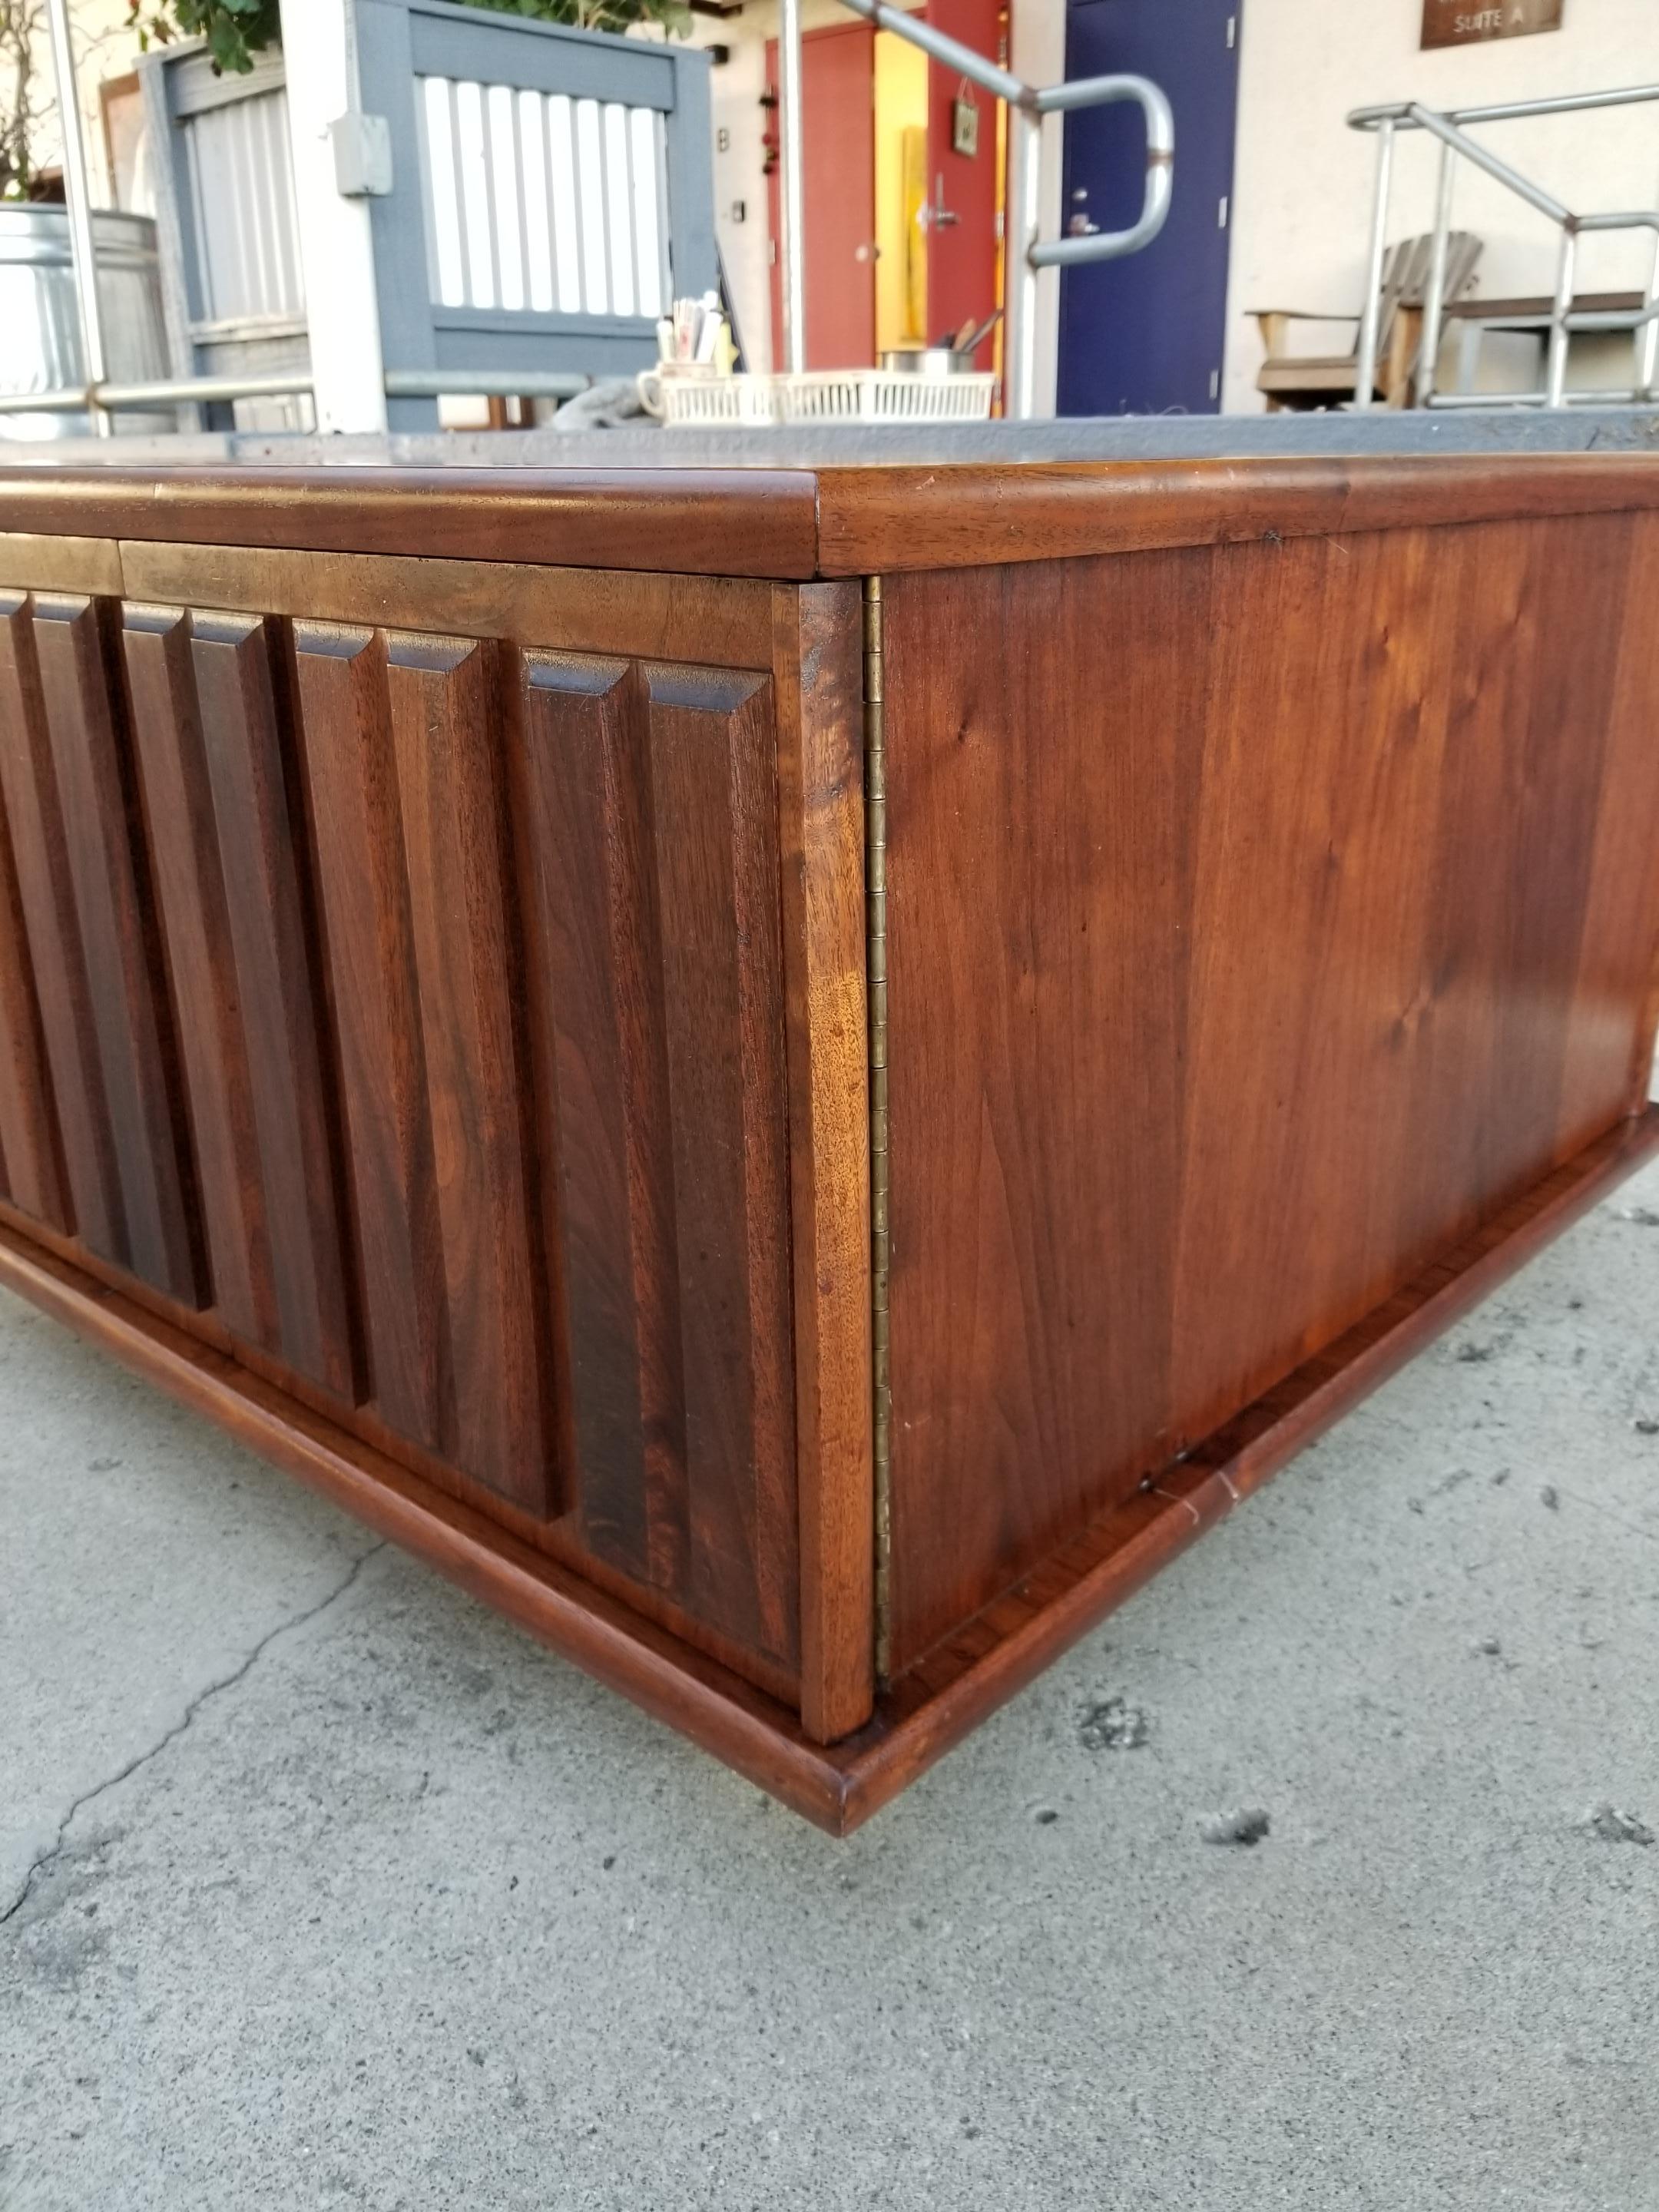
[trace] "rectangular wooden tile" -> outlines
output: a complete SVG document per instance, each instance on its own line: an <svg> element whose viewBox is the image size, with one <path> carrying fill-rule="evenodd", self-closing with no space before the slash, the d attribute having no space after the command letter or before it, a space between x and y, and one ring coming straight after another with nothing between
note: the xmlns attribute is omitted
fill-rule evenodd
<svg viewBox="0 0 1659 2212"><path fill-rule="evenodd" d="M638 666L630 663L539 653L526 654L514 807L530 955L531 1010L544 1112L544 1152L556 1164L553 1236L562 1259L573 1432L584 1539L599 1554L641 1580L678 1595L684 1581L684 1377L677 1304L674 1208L646 700Z"/></svg>
<svg viewBox="0 0 1659 2212"><path fill-rule="evenodd" d="M301 737L341 1075L346 1153L358 1242L370 1395L390 1427L532 1511L549 1510L556 1490L537 1229L524 1149L528 1115L513 1011L520 959L512 934L488 647L302 623L295 629Z"/></svg>
<svg viewBox="0 0 1659 2212"><path fill-rule="evenodd" d="M9 826L0 808L0 1182L9 1201L25 1213L65 1234L72 1227L62 1167L43 1028ZM0 616L0 720L21 714L3 615Z"/></svg>
<svg viewBox="0 0 1659 2212"><path fill-rule="evenodd" d="M301 859L280 738L269 625L256 618L128 605L123 638L162 926L180 1023L180 1048L197 1150L214 1302L228 1328L349 1402L357 1396L322 1042L319 980L313 972L301 878Z"/></svg>
<svg viewBox="0 0 1659 2212"><path fill-rule="evenodd" d="M526 654L517 802L540 1073L558 1173L553 1197L568 1327L571 1415L584 1538L598 1553L755 1649L793 1660L799 1642L775 749L770 688L765 679L732 672Z"/></svg>
<svg viewBox="0 0 1659 2212"><path fill-rule="evenodd" d="M29 602L8 601L3 775L77 1230L95 1252L182 1303L198 1304L204 1294L193 1218L195 1199L142 844L96 604L85 599L40 595Z"/></svg>
<svg viewBox="0 0 1659 2212"><path fill-rule="evenodd" d="M789 1358L788 1211L775 728L769 684L760 678L655 665L647 668L684 1367L691 1601L774 1651L785 1648L797 1618L793 1381Z"/></svg>

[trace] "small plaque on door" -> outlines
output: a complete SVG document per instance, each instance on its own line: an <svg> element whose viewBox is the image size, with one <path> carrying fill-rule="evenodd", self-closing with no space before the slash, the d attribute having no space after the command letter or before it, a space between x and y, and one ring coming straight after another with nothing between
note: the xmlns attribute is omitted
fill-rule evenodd
<svg viewBox="0 0 1659 2212"><path fill-rule="evenodd" d="M1559 29L1562 26L1565 0L1490 0L1490 4L1479 4L1479 0L1424 0L1421 45L1425 49L1480 42Z"/></svg>
<svg viewBox="0 0 1659 2212"><path fill-rule="evenodd" d="M976 156L979 130L979 109L971 100L959 96L953 101L952 119L952 148L957 155L970 157Z"/></svg>

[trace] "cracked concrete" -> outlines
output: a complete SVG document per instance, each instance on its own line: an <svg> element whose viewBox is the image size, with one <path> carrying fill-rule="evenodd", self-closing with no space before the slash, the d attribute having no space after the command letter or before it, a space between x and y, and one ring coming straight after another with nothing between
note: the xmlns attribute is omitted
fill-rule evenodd
<svg viewBox="0 0 1659 2212"><path fill-rule="evenodd" d="M367 1559L385 1547L383 1542L373 1542L355 1559L337 1584L323 1597L264 1633L234 1669L192 1694L178 1720L154 1743L136 1753L112 1774L74 1797L58 1821L52 1843L29 1863L14 1899L0 1911L0 1927L11 1920L25 1905L38 1875L50 1869L64 1852L70 1829L80 1814L165 1751L185 1732L209 1700L238 1686L276 1638L292 1634L314 1620L354 1586Z"/></svg>
<svg viewBox="0 0 1659 2212"><path fill-rule="evenodd" d="M0 2148L3 2212L224 2212L225 2207L514 2208L855 2208L1092 2212L1101 2205L1306 2212L1659 2212L1659 1856L1626 1827L1659 1822L1659 1170L1607 1206L1361 1410L859 1836L838 1846L21 1307L0 1305ZM1230 1806L1261 1807L1270 1829L1248 1850L1207 1845L1201 1824ZM1122 1755L1091 1748L1080 1715L1144 1717Z"/></svg>

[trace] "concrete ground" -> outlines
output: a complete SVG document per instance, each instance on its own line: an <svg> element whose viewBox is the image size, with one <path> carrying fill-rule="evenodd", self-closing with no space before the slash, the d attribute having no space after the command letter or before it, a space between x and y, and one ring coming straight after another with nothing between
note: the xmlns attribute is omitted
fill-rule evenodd
<svg viewBox="0 0 1659 2212"><path fill-rule="evenodd" d="M240 2208L895 2208L1376 2212L1648 2212L1659 2206L1659 1170L1605 1206L849 1843L837 1845L19 1304L0 1310L0 2206L68 2212L240 2212ZM1241 1806L1271 1816L1255 1847L1205 1841L1205 1821Z"/></svg>

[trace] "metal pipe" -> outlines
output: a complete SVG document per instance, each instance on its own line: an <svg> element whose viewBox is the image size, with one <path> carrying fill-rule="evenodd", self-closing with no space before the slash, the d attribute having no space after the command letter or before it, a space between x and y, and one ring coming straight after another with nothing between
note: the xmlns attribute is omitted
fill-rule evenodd
<svg viewBox="0 0 1659 2212"><path fill-rule="evenodd" d="M1366 412L1373 406L1379 338L1382 285L1384 264L1395 126L1394 118L1385 119L1379 127L1371 233L1367 260L1367 283L1357 345L1354 408Z"/></svg>
<svg viewBox="0 0 1659 2212"><path fill-rule="evenodd" d="M450 396L514 397L569 398L588 389L594 379L579 372L541 372L467 368L457 370L387 370L383 380L386 394L392 398L431 398Z"/></svg>
<svg viewBox="0 0 1659 2212"><path fill-rule="evenodd" d="M1636 371L1636 383L1641 391L1652 395L1659 380L1659 319L1656 319L1656 310L1659 310L1659 231L1656 231L1653 253L1646 295L1647 317L1638 355Z"/></svg>
<svg viewBox="0 0 1659 2212"><path fill-rule="evenodd" d="M89 388L103 383L106 367L82 128L76 92L68 0L46 0L62 144L62 166L82 355L83 371ZM94 402L91 410L94 431L102 437L112 433L106 411Z"/></svg>
<svg viewBox="0 0 1659 2212"><path fill-rule="evenodd" d="M1546 378L1547 405L1559 408L1562 403L1570 341L1567 322L1571 303L1577 255L1577 235L1570 226L1562 232L1554 305L1553 312Z"/></svg>
<svg viewBox="0 0 1659 2212"><path fill-rule="evenodd" d="M1443 313L1454 175L1454 149L1442 143L1437 191L1435 225L1429 275L1425 298L1417 377L1418 404L1426 404L1435 388Z"/></svg>
<svg viewBox="0 0 1659 2212"><path fill-rule="evenodd" d="M312 391L313 381L308 370L257 376L228 375L97 385L0 395L0 415L112 410L283 395Z"/></svg>
<svg viewBox="0 0 1659 2212"><path fill-rule="evenodd" d="M1149 167L1142 212L1137 222L1124 231L1065 237L1040 242L1031 247L1029 258L1035 268L1072 267L1122 257L1150 244L1164 226L1172 195L1172 171L1167 158L1159 158Z"/></svg>
<svg viewBox="0 0 1659 2212"><path fill-rule="evenodd" d="M1595 93L1584 93L1489 105L1446 111L1446 119L1455 125L1505 120L1644 103L1659 100L1659 82ZM1375 129L1389 121L1420 128L1421 118L1415 102L1397 102L1364 106L1350 112L1346 119L1350 127L1361 130Z"/></svg>
<svg viewBox="0 0 1659 2212"><path fill-rule="evenodd" d="M802 57L800 0L781 0L778 46L781 301L785 370L799 373L805 368L805 316L803 246L804 229Z"/></svg>
<svg viewBox="0 0 1659 2212"><path fill-rule="evenodd" d="M1544 408L1550 404L1547 392L1538 390L1518 392L1437 393L1431 404L1436 412L1463 408L1486 409L1528 406ZM1650 416L1655 406L1651 395L1629 389L1584 389L1565 393L1561 404L1565 410L1576 407L1638 411Z"/></svg>
<svg viewBox="0 0 1659 2212"><path fill-rule="evenodd" d="M1644 228L1659 232L1659 210L1593 211L1577 217L1577 228L1580 230L1609 230Z"/></svg>
<svg viewBox="0 0 1659 2212"><path fill-rule="evenodd" d="M887 4L887 0L842 0L842 4L866 21L907 40L954 72L969 79L1013 107L1042 100L1024 82L967 46L938 30L912 13ZM780 48L780 77L781 92L781 42Z"/></svg>
<svg viewBox="0 0 1659 2212"><path fill-rule="evenodd" d="M1570 313L1566 319L1566 326L1571 332L1634 331L1650 323L1659 313L1659 301L1650 292L1645 297L1645 304L1639 310L1581 310Z"/></svg>
<svg viewBox="0 0 1659 2212"><path fill-rule="evenodd" d="M1033 258L1040 222L1042 124L1039 118L1023 104L1009 106L1008 167L1005 222L1006 413L1011 420L1029 421L1036 416L1036 368L1039 295L1039 275Z"/></svg>
<svg viewBox="0 0 1659 2212"><path fill-rule="evenodd" d="M1560 225L1572 221L1571 210L1442 116L1413 102L1411 115L1423 128L1517 194L1540 212Z"/></svg>
<svg viewBox="0 0 1659 2212"><path fill-rule="evenodd" d="M1141 215L1127 229L1113 233L1100 232L1032 244L1028 256L1036 267L1069 267L1127 256L1151 242L1164 228L1173 193L1174 123L1170 104L1159 88L1141 76L1121 75L1074 81L1036 93L1033 103L1039 117L1071 109L1132 101L1141 106L1146 130L1146 176Z"/></svg>

